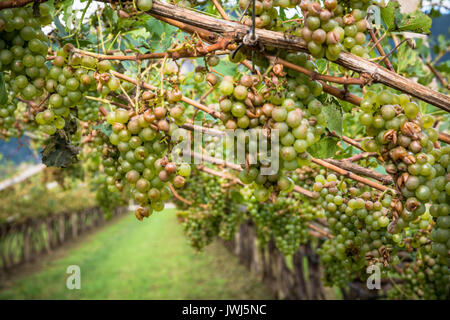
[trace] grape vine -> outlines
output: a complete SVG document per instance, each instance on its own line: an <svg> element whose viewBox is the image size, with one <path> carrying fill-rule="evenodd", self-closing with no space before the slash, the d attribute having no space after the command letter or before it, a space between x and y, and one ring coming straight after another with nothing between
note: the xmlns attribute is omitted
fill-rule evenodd
<svg viewBox="0 0 450 320"><path fill-rule="evenodd" d="M235 3L212 1L88 1L81 11L81 18L70 17L71 1L1 1L0 12L0 139L31 135L41 148L45 165L70 168L78 160L101 208L107 213L130 200L139 204L135 214L139 221L163 210L167 201L175 201L179 208L178 217L192 246L200 250L217 238L232 239L241 224L251 219L261 246L272 240L283 254L291 257L302 244L314 241L323 267L325 284L344 288L353 281L367 281L367 267L380 267L382 277L392 284L386 294L390 298L448 299L450 253L450 175L449 118L450 102L445 81L449 72L428 57L430 50L412 42L401 31L427 33L432 21L420 11L406 19L395 5L383 1L329 0L240 0ZM374 25L373 12L381 12L382 25ZM231 131L237 133L230 147L224 137ZM93 2L99 6L94 14L86 14ZM439 78L439 88L431 86L434 76ZM280 164L267 175L276 157ZM395 21L400 17L411 24ZM445 48L437 47L436 52L445 52ZM261 139L251 140L252 133Z"/></svg>

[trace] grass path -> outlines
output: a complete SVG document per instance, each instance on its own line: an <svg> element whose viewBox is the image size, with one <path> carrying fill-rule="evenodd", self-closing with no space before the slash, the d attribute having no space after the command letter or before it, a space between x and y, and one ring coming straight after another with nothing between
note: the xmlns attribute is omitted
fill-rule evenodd
<svg viewBox="0 0 450 320"><path fill-rule="evenodd" d="M259 282L219 243L212 244L202 253L196 253L189 245L182 232L182 227L176 221L175 210L168 209L140 223L131 214L82 239L78 244L73 245L57 257L43 258L37 271L13 279L0 293L0 299L268 299L272 298L266 287ZM81 290L67 290L66 285L67 274L66 270L69 265L78 265L81 270Z"/></svg>

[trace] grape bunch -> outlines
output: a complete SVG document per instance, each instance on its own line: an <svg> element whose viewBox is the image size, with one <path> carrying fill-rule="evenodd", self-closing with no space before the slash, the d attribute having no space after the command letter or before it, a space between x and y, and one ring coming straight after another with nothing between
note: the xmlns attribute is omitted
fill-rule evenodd
<svg viewBox="0 0 450 320"><path fill-rule="evenodd" d="M329 0L324 2L324 8L317 2L305 0L300 4L304 17L304 27L295 29L294 34L301 37L305 41L312 56L316 58L321 58L325 57L329 60L333 61L337 59L341 51L345 49L356 55L360 56L369 57L364 46L366 40L366 36L364 32L367 30L367 22L364 20L365 16L365 11L358 9L351 9L349 13L345 15L345 10L343 6L338 4L336 0Z"/></svg>
<svg viewBox="0 0 450 320"><path fill-rule="evenodd" d="M109 176L103 173L98 173L95 177L89 180L92 190L95 191L97 204L99 205L106 217L111 217L113 210L119 207L127 204L126 198L120 190L116 189L111 190L109 186L108 181Z"/></svg>
<svg viewBox="0 0 450 320"><path fill-rule="evenodd" d="M293 255L300 245L305 243L311 239L309 232L309 223L314 220L321 217L321 209L315 200L311 199L306 199L303 195L296 193L285 193L281 194L273 201L265 203L261 203L255 196L249 186L245 186L240 191L247 206L249 216L254 224L257 238L262 246L267 245L270 239L273 239L277 248L285 255Z"/></svg>
<svg viewBox="0 0 450 320"><path fill-rule="evenodd" d="M297 194L289 196L285 195L278 196L274 204L271 202L264 204L259 203L253 195L249 200L247 208L250 216L254 222L258 236L264 244L271 238L273 238L278 249L285 255L293 255L300 245L306 243L309 238L309 233L308 222L313 219L312 208L311 204L307 202L302 202L301 197ZM302 210L297 210L301 204Z"/></svg>
<svg viewBox="0 0 450 320"><path fill-rule="evenodd" d="M77 115L80 120L88 122L94 122L99 120L100 119L99 112L99 104L97 101L85 99L82 103L78 104L77 109ZM94 96L93 92L92 95Z"/></svg>
<svg viewBox="0 0 450 320"><path fill-rule="evenodd" d="M92 90L96 88L96 84L92 72L88 72L84 67L74 68L74 66L95 67L96 63L95 59L90 57L83 57L79 64L72 60L72 64L69 64L69 55L68 48L65 47L57 52L57 56L52 61L53 64L49 71L46 83L45 88L48 93L48 108L36 114L35 121L40 125L40 129L47 134L52 135L59 129L64 128L66 120L70 115L71 109L84 102L84 96L88 90Z"/></svg>
<svg viewBox="0 0 450 320"><path fill-rule="evenodd" d="M403 199L393 203L394 209L398 217L391 227L392 232L397 233L426 212L426 205L431 204L429 211L432 216L436 218L437 228L433 232L432 236L435 241L434 250L448 260L450 234L447 221L450 211L449 199L450 195L449 156L450 148L446 146L440 149L434 146L438 138L438 131L433 127L434 119L431 115L420 116L418 105L412 101L407 95L396 95L386 89L378 93L372 92L367 92L362 102L360 120L366 127L366 133L374 139L364 141L363 146L366 150L380 152L385 161L386 171L393 176Z"/></svg>
<svg viewBox="0 0 450 320"><path fill-rule="evenodd" d="M301 1L297 0L290 0L274 1L270 0L258 1L260 0L255 1L255 7L253 10L252 4L252 0L239 0L238 4L241 10L246 10L248 7L247 14L243 17L242 21L245 25L250 26L252 25L252 14L255 10L255 24L256 28L276 29L282 27L279 20L277 19L278 15L277 6L284 8L297 5Z"/></svg>
<svg viewBox="0 0 450 320"><path fill-rule="evenodd" d="M387 228L392 218L390 207L392 199L391 195L375 191L364 185L356 184L351 180L345 179L338 180L337 176L332 173L327 176L317 175L313 186L314 190L320 194L320 198L328 226L333 237L327 240L318 251L321 256L322 263L326 265L325 279L330 283L342 285L358 276L362 279L367 278L366 268L369 264L382 265L385 273L390 264L396 265L399 261L396 255L396 248L392 233L388 232Z"/></svg>
<svg viewBox="0 0 450 320"><path fill-rule="evenodd" d="M249 150L260 150L249 144L254 143L251 139L245 143L247 156L253 158L257 164L246 166L239 176L242 182L246 184L256 183L255 195L259 201L267 200L273 188L287 192L293 189L294 184L287 173L310 163L310 157L306 149L313 145L325 131L325 115L322 111L322 102L317 99L322 93L322 85L317 81L310 80L306 75L293 72L289 70L285 74L281 65L275 65L271 80L266 81L265 86L259 93L253 85L258 84L257 77L245 75L236 84L229 78L224 78L218 87L224 95L220 100L220 107L223 115L222 119L227 129L244 128L250 128L260 130L262 136L267 138L267 145L270 150L262 151L255 155L250 154ZM304 53L288 53L283 56L289 61L312 70L316 69L314 64ZM279 155L280 163L278 171L271 175L260 175L261 167L271 165L271 155ZM276 133L279 137L279 145L272 145L269 140L271 135Z"/></svg>
<svg viewBox="0 0 450 320"><path fill-rule="evenodd" d="M159 107L153 110L149 109L143 114L137 115L126 110L120 108L108 114L107 120L112 126L112 132L109 137L110 143L115 146L120 153L116 162L111 161L107 166L109 175L113 177L117 174L124 177L122 183L128 183L132 188L133 198L142 206L136 210L136 215L139 220L149 216L154 211L160 211L164 209L164 202L170 198L172 192L167 184L172 183L174 187L179 188L184 186L186 177L190 176L191 166L186 163L176 164L168 160L167 147L162 140L165 136L164 131L166 124L162 125L164 120L167 124L167 132L170 124L164 119L165 113ZM149 126L154 121L155 117L159 119L157 131Z"/></svg>
<svg viewBox="0 0 450 320"><path fill-rule="evenodd" d="M53 20L50 15L50 7L44 3L39 4L40 17L34 17L32 7L8 9L4 9L0 11L0 71L9 75L8 79L11 90L26 100L31 100L36 99L42 95L45 85L45 79L49 70L45 64L48 47L48 39L41 29L41 26L49 23Z"/></svg>
<svg viewBox="0 0 450 320"><path fill-rule="evenodd" d="M226 180L211 175L195 169L185 187L178 193L184 198L189 200L193 203L189 205L178 200L176 202L177 206L183 210L178 214L182 221L185 234L190 240L191 245L198 250L200 250L213 241L214 237L218 236L226 240L232 239L238 227L244 220L244 212L239 208L240 204L237 188L229 184Z"/></svg>
<svg viewBox="0 0 450 320"><path fill-rule="evenodd" d="M15 113L19 102L14 100L7 104L3 106L0 106L0 137L5 138L13 136L15 136L17 132L17 130L14 125L15 125L16 121L16 117Z"/></svg>
<svg viewBox="0 0 450 320"><path fill-rule="evenodd" d="M243 75L239 81L235 83L231 76L225 76L220 83L219 88L218 88L222 96L219 100L219 104L222 115L222 120L227 130L228 129L235 129L239 128L244 129L249 128L253 128L260 125L260 119L255 116L249 117L250 108L261 106L264 101L263 97L258 94L254 94L255 90L253 90L259 81L256 77L249 75Z"/></svg>
<svg viewBox="0 0 450 320"><path fill-rule="evenodd" d="M399 273L400 285L395 286L387 292L388 299L409 299L416 298L430 300L449 300L450 284L450 271L447 265L438 263L436 258L433 254L430 246L424 246L424 253L421 257L417 255L413 261L405 263L404 269Z"/></svg>

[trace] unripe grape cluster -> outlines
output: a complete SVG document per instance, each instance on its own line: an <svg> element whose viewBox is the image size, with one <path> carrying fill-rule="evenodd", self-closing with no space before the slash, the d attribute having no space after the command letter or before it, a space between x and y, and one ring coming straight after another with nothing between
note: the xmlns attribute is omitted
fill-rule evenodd
<svg viewBox="0 0 450 320"><path fill-rule="evenodd" d="M361 104L362 112L360 116L361 123L366 126L366 133L374 139L366 140L362 146L368 151L378 151L384 159L386 171L393 176L403 199L393 204L398 218L392 225L391 232L398 233L425 213L427 204L431 204L430 213L436 219L437 227L432 233L432 237L435 241L434 250L444 258L448 259L450 235L448 220L450 209L450 177L449 172L450 164L449 147L438 148L434 145L438 139L438 131L433 127L434 119L431 115L420 115L418 105L412 101L407 95L396 95L387 90L377 93L367 92Z"/></svg>
<svg viewBox="0 0 450 320"><path fill-rule="evenodd" d="M96 121L100 119L99 114L99 103L96 101L92 100L84 99L84 101L77 106L77 115L80 120L88 122L90 121L92 122Z"/></svg>
<svg viewBox="0 0 450 320"><path fill-rule="evenodd" d="M48 47L48 39L41 29L41 25L45 25L51 22L50 8L47 4L43 3L39 5L40 18L33 17L33 10L31 7L21 8L5 9L0 11L0 71L5 72L9 75L10 88L15 94L19 95L26 100L32 100L38 98L43 94L45 85L45 79L49 70L45 64Z"/></svg>
<svg viewBox="0 0 450 320"><path fill-rule="evenodd" d="M35 120L39 124L42 131L50 135L54 134L56 130L64 128L66 120L71 112L71 108L73 108L84 103L84 97L88 90L96 90L96 84L92 71L88 72L84 67L94 68L97 62L93 57L74 58L70 59L67 48L63 48L57 52L57 56L53 59L52 64L47 77L45 88L49 95L48 102L48 108L45 110L36 114Z"/></svg>
<svg viewBox="0 0 450 320"><path fill-rule="evenodd" d="M250 196L247 201L247 209L250 216L255 225L256 233L261 243L266 243L273 237L276 247L285 255L293 255L300 245L306 243L309 239L309 232L308 223L315 217L314 213L315 209L313 204L309 202L303 202L301 197L298 193L291 196L285 195L278 196L275 202L261 203L257 200L255 196ZM302 211L298 210L299 205L302 205Z"/></svg>
<svg viewBox="0 0 450 320"><path fill-rule="evenodd" d="M195 170L185 187L178 193L185 199L189 199L192 204L188 205L180 201L176 202L178 207L182 209L178 214L183 224L184 231L192 246L198 250L200 250L213 241L216 235L226 240L232 239L238 227L244 220L244 213L239 209L240 202L234 197L238 192L229 186L228 182L222 179L200 171ZM223 186L228 183L227 187Z"/></svg>
<svg viewBox="0 0 450 320"><path fill-rule="evenodd" d="M165 114L156 108L153 114L148 113L137 115L124 109L118 109L108 114L107 120L112 126L112 132L109 137L110 143L117 147L120 154L116 162L112 161L104 171L112 177L124 177L122 184L127 183L132 187L131 191L134 198L141 206L136 212L136 216L140 220L151 215L153 211L160 211L164 209L164 202L171 197L171 191L168 184L172 183L174 187L179 188L184 186L186 177L190 176L191 166L185 162L178 165L168 160L167 147L162 140L165 134L150 127L150 123L156 118L163 119Z"/></svg>
<svg viewBox="0 0 450 320"><path fill-rule="evenodd" d="M364 46L366 39L365 31L367 30L367 23L364 19L366 14L364 10L356 9L349 9L347 15L345 8L334 0L324 1L324 8L319 3L307 0L303 0L300 6L304 16L304 27L295 29L294 34L301 37L305 41L312 56L316 58L321 58L325 57L329 60L333 61L337 59L341 51L346 50L356 55L368 58L368 54Z"/></svg>
<svg viewBox="0 0 450 320"><path fill-rule="evenodd" d="M270 0L256 1L254 9L251 0L239 0L239 9L244 10L248 8L248 14L244 16L242 21L245 25L252 26L252 11L254 10L256 14L255 23L256 28L263 28L278 31L289 32L302 38L307 46L312 56L316 58L326 58L332 61L337 59L341 51L346 50L356 55L364 57L368 57L368 53L364 46L366 42L366 37L367 23L365 19L367 7L372 4L372 0L364 1L347 1L339 3L337 0L327 0L323 2L323 6L318 2L310 0L280 0L276 1ZM277 9L298 8L302 10L303 16L303 26L294 26L293 30L278 17L279 14Z"/></svg>
<svg viewBox="0 0 450 320"><path fill-rule="evenodd" d="M277 190L288 192L293 188L294 184L286 173L310 163L310 157L306 149L315 143L325 131L326 118L322 110L322 103L317 99L322 93L322 86L320 82L310 80L306 75L297 73L290 70L285 74L281 65L275 65L271 84L269 80L259 94L250 93L244 84L250 84L253 77L249 76L242 76L240 82L233 87L231 80L223 79L219 87L229 90L221 92L229 95L220 101L221 110L224 114L225 127L232 129L237 127L246 128L247 122L249 128L258 128L268 140L267 146L271 148L266 152L260 151L257 155L249 154L257 164L246 166L239 176L242 182L246 184L255 183L257 187L255 191L255 196L260 202L268 199L273 187ZM311 70L316 69L314 64L304 53L288 53L283 56L286 60ZM279 156L280 162L278 171L271 175L264 175L260 173L262 166L270 166L271 154ZM279 145L272 145L269 140L271 134L278 134L279 140ZM235 121L226 118L229 112L238 119L237 126L234 126ZM248 120L244 110L250 111L252 119ZM247 150L257 150L250 147L251 140L246 145ZM244 103L232 99L246 99ZM244 119L245 125L239 125L240 120Z"/></svg>
<svg viewBox="0 0 450 320"><path fill-rule="evenodd" d="M425 246L421 256L417 256L415 260L407 263L405 265L404 271L399 274L399 277L402 282L400 287L397 285L387 292L388 299L407 299L416 298L428 300L448 300L450 289L450 271L447 265L439 264L432 252L430 246Z"/></svg>
<svg viewBox="0 0 450 320"><path fill-rule="evenodd" d="M11 102L6 104L2 106L0 104L0 137L4 138L8 138L16 135L17 130L14 126L16 122L16 117L15 112L18 105L18 101L11 100Z"/></svg>
<svg viewBox="0 0 450 320"><path fill-rule="evenodd" d="M327 240L318 251L321 256L321 260L327 267L325 277L328 283L343 285L358 275L363 279L367 277L366 268L369 264L380 264L386 267L391 264L395 265L399 263L395 254L396 247L392 234L388 232L387 228L392 218L392 214L390 209L391 199L390 195L375 191L366 186L358 184L346 179L338 180L337 176L331 173L326 177L319 175L315 177L314 191L319 192L323 210L333 238Z"/></svg>
<svg viewBox="0 0 450 320"><path fill-rule="evenodd" d="M248 8L247 14L243 17L242 21L245 25L252 26L252 14L255 10L255 24L256 28L275 29L281 28L282 26L279 20L277 20L278 14L276 7L280 7L285 8L295 6L300 2L297 0L289 0L275 1L271 0L255 1L255 9L253 9L252 4L252 0L239 0L238 4L240 9L244 10Z"/></svg>

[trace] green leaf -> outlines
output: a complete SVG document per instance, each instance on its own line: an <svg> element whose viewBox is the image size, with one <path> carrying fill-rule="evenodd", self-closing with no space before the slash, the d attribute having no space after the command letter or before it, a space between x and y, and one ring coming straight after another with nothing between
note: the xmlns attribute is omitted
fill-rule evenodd
<svg viewBox="0 0 450 320"><path fill-rule="evenodd" d="M400 58L398 58L397 67L397 71L398 73L402 73L406 71L406 69L410 66L421 66L417 62L419 58L418 56L418 52L417 52L409 47L409 46L405 44L400 47L399 47L397 56Z"/></svg>
<svg viewBox="0 0 450 320"><path fill-rule="evenodd" d="M432 19L424 13L418 10L410 14L402 14L400 11L400 6L397 0L391 0L387 6L381 10L381 16L389 31L401 31L399 32L408 31L418 33L424 33L429 34L432 22Z"/></svg>
<svg viewBox="0 0 450 320"><path fill-rule="evenodd" d="M326 59L318 59L316 62L316 63L318 70L319 73L323 73L325 70L327 66L328 62Z"/></svg>
<svg viewBox="0 0 450 320"><path fill-rule="evenodd" d="M60 20L58 16L56 16L55 15L54 20L55 25L59 32L61 37L67 36L68 34L65 30L65 29Z"/></svg>
<svg viewBox="0 0 450 320"><path fill-rule="evenodd" d="M8 101L8 96L5 85L4 77L2 72L0 72L0 105L5 105Z"/></svg>
<svg viewBox="0 0 450 320"><path fill-rule="evenodd" d="M417 33L421 33L430 34L430 30L432 23L432 19L419 10L418 10L413 13L403 16L401 21L398 26L398 31L409 31Z"/></svg>
<svg viewBox="0 0 450 320"><path fill-rule="evenodd" d="M435 66L435 68L439 71L443 73L450 73L450 60L448 60L444 62L439 64L440 65Z"/></svg>
<svg viewBox="0 0 450 320"><path fill-rule="evenodd" d="M342 135L343 129L343 121L342 114L340 109L337 105L333 103L334 104L327 104L323 105L322 110L326 117L326 121L327 127L331 132L334 131L340 136Z"/></svg>
<svg viewBox="0 0 450 320"><path fill-rule="evenodd" d="M395 16L397 11L399 14L399 3L395 0L391 0L386 7L381 9L381 17L389 30L394 30L396 26L396 21Z"/></svg>
<svg viewBox="0 0 450 320"><path fill-rule="evenodd" d="M309 151L310 155L316 158L321 158L321 159L334 157L338 149L338 148L337 144L339 140L337 138L329 137L325 137L319 141L308 148L308 153Z"/></svg>
<svg viewBox="0 0 450 320"><path fill-rule="evenodd" d="M384 166L380 165L378 165L375 169L375 171L381 174L387 174L387 173Z"/></svg>
<svg viewBox="0 0 450 320"><path fill-rule="evenodd" d="M145 25L145 29L152 34L152 39L161 38L161 36L164 31L164 25L159 20L155 19L148 19Z"/></svg>
<svg viewBox="0 0 450 320"><path fill-rule="evenodd" d="M115 26L117 23L119 19L117 12L118 11L113 10L110 6L105 6L103 13L105 16L109 21L111 25L111 26Z"/></svg>
<svg viewBox="0 0 450 320"><path fill-rule="evenodd" d="M221 73L226 74L236 74L238 64L233 63L231 62L227 59L221 59L219 64L215 67L215 70Z"/></svg>

